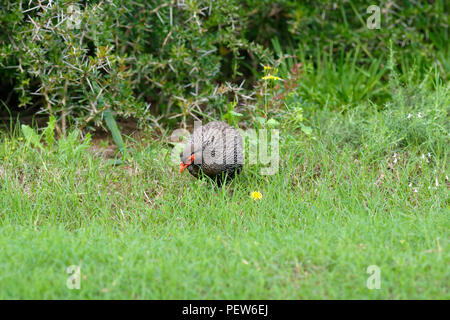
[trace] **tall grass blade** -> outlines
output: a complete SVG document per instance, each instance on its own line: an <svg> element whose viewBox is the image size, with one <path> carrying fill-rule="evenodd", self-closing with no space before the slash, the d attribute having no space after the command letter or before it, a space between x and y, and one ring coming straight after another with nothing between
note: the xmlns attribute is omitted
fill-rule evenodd
<svg viewBox="0 0 450 320"><path fill-rule="evenodd" d="M109 130L110 130L114 141L125 158L128 157L128 153L121 134L116 122L110 109L106 109L103 113L104 118L107 126Z"/></svg>

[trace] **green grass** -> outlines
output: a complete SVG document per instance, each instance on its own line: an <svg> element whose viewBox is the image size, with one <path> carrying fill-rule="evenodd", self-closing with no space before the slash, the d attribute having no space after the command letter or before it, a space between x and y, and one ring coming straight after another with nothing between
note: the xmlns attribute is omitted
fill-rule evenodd
<svg viewBox="0 0 450 320"><path fill-rule="evenodd" d="M143 134L139 140L127 139L127 164L103 158L88 136L81 138L76 130L59 139L54 138L55 119L51 117L48 127L38 134L27 125L0 136L0 299L274 299L450 299L450 259L448 251L450 222L448 165L450 85L431 72L421 84L402 85L391 67L388 87L392 97L385 105L374 105L366 93L351 101L356 105L339 113L329 104L320 109L307 107L319 103L313 95L303 94L304 87L298 87L298 104L304 108L313 131L311 136L304 135L294 115L285 112L277 118L281 122L279 171L274 176L261 176L261 166L245 166L242 174L229 185L219 188L207 181L195 180L187 174L180 175L177 165L170 161L170 146L164 138L154 140L155 133ZM65 269L72 265L81 265L81 290L69 290L66 285L69 276ZM348 93L352 94L359 78L357 69L346 69L344 63L328 77L333 80L342 71L348 75ZM377 265L381 271L381 289L367 289L367 267ZM333 95L337 83L318 79L324 91ZM254 191L262 192L262 200L253 200L249 194Z"/></svg>
<svg viewBox="0 0 450 320"><path fill-rule="evenodd" d="M49 11L34 24L22 20L22 8L13 9L0 17L9 39L16 33L15 47L0 48L3 71L1 107L14 112L18 104L30 104L51 116L47 128L37 134L34 128L9 123L7 132L0 132L0 299L450 299L449 206L450 59L444 0L428 5L395 5L382 15L381 30L366 29L365 3L343 1L342 5L278 3L275 12L271 6L248 6L236 13L232 6L204 17L198 36L196 23L179 28L176 20L159 24L170 7L125 13L114 9L100 24L109 32L97 32L99 24L89 22L77 31L58 23L59 29L38 28L32 33L24 33L54 16ZM171 145L160 132L194 117L220 118L249 127L266 124L281 127L280 170L273 176L260 175L261 166L247 166L231 184L221 187L179 173L178 166L170 161ZM104 119L121 151L122 159L111 159L99 154L99 146L109 146L109 141L92 142L90 136L74 131L57 140L53 133L63 127L62 121L88 128ZM123 141L114 119L130 115L140 118L143 124L163 126ZM66 268L72 265L81 266L81 290L68 290ZM381 289L367 289L367 267L375 265L381 269ZM261 79L267 72L262 63L283 80L266 82ZM158 24L143 38L135 35L148 28L150 20ZM253 200L249 195L254 191L262 192L262 200ZM159 19L134 19L143 12ZM92 18L89 10L81 10L85 21ZM116 32L119 25L127 26L125 33ZM190 5L187 16L199 10ZM26 15L39 14L31 6Z"/></svg>
<svg viewBox="0 0 450 320"><path fill-rule="evenodd" d="M115 166L94 152L88 138L84 142L74 134L51 145L37 148L17 131L12 136L3 134L0 145L0 248L0 299L75 299L79 298L120 299L342 299L352 298L371 299L448 299L450 278L448 246L449 214L448 199L448 85L437 88L425 98L402 104L401 96L383 111L364 112L357 109L344 115L332 113L317 113L312 122L315 129L314 140L288 128L281 130L280 169L275 176L260 176L258 167L249 167L231 184L220 189L205 181L195 181L187 174L180 176L177 166L171 163L164 143L146 138L137 143L128 143L131 161L128 165ZM68 290L66 267L81 264L81 290ZM381 271L381 290L371 290L366 287L369 265L378 265ZM249 197L251 191L260 191L264 197L257 202ZM422 109L423 117L405 120L408 113L416 113Z"/></svg>

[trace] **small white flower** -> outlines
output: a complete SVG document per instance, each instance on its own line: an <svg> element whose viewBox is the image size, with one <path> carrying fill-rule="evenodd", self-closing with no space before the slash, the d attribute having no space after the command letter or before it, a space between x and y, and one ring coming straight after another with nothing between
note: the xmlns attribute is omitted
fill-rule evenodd
<svg viewBox="0 0 450 320"><path fill-rule="evenodd" d="M413 115L409 113L407 117L407 119L410 119L412 116Z"/></svg>
<svg viewBox="0 0 450 320"><path fill-rule="evenodd" d="M397 153L394 153L393 156L393 162L394 164L397 163L398 159L397 158Z"/></svg>
<svg viewBox="0 0 450 320"><path fill-rule="evenodd" d="M417 116L418 118L422 118L422 116L421 112L418 112Z"/></svg>

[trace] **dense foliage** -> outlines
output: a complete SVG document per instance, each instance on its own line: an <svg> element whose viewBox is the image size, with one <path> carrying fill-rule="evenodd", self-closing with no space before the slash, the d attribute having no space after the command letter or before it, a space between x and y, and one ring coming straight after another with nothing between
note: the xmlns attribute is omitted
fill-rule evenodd
<svg viewBox="0 0 450 320"><path fill-rule="evenodd" d="M290 60L280 72L281 79L291 78L292 68L302 62L302 72L309 74L299 91L308 101L299 99L304 109L327 106L333 110L342 110L366 98L381 102L390 92L386 85L386 62L390 44L402 52L398 67L401 75L413 67L425 72L434 64L439 70L440 77L447 81L448 66L448 19L445 1L427 1L381 2L381 29L368 29L365 22L369 16L366 1L285 1L190 0L154 1L134 0L70 1L18 1L2 0L0 20L0 71L2 108L12 109L25 108L31 113L41 112L57 117L57 130L63 131L70 122L82 127L102 124L104 110L112 109L122 117L132 116L142 120L185 121L191 116L203 117L227 112L228 102L236 102L240 111L250 112L265 101L258 93L264 65L276 66ZM334 60L339 69L326 68ZM320 65L322 72L315 72Z"/></svg>

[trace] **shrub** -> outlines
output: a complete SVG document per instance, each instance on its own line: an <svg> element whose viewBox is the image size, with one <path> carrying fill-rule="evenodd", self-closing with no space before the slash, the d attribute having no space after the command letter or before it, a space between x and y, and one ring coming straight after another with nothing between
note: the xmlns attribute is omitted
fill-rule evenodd
<svg viewBox="0 0 450 320"><path fill-rule="evenodd" d="M131 115L141 118L149 116L150 105L155 114L185 116L197 110L207 102L216 88L214 81L222 81L228 70L221 70L223 64L230 64L232 78L241 75L240 61L246 51L258 58L268 54L259 46L249 42L243 37L245 21L238 16L240 8L237 1L224 0L213 3L209 1L97 1L81 4L67 0L57 2L23 3L8 0L4 6L6 14L2 15L2 25L0 57L4 82L12 83L21 107L29 107L35 104L42 106L42 111L57 117L64 130L67 117L75 120L77 125L100 124L104 110L111 108L124 117Z"/></svg>
<svg viewBox="0 0 450 320"><path fill-rule="evenodd" d="M339 57L346 57L342 66L336 70L329 68L330 73L309 78L301 98L311 99L316 104L332 101L332 108L338 109L358 102L362 99L382 97L387 94L386 88L378 83L385 80L383 60L386 55L390 38L402 52L401 71L405 71L413 64L426 71L431 62L438 64L442 78L447 79L448 32L444 1L424 2L381 3L382 15L381 30L368 30L365 25L367 4L363 1L345 1L334 3L327 1L295 1L179 0L165 1L161 0L25 1L2 0L0 20L0 53L1 99L8 108L19 106L35 112L53 115L57 119L56 130L62 133L70 122L80 127L102 125L104 111L110 109L123 118L132 116L144 121L155 118L169 123L193 117L215 116L226 111L228 103L234 100L242 111L249 111L249 94L256 80L262 76L262 65L275 63L271 42L276 37L279 42L279 52L290 52L311 71L321 67L322 63L339 63ZM341 75L354 72L346 78L349 84L329 90L320 87L313 92L305 89L327 80L340 84ZM363 75L366 66L375 79ZM330 60L325 60L323 53L327 53Z"/></svg>

